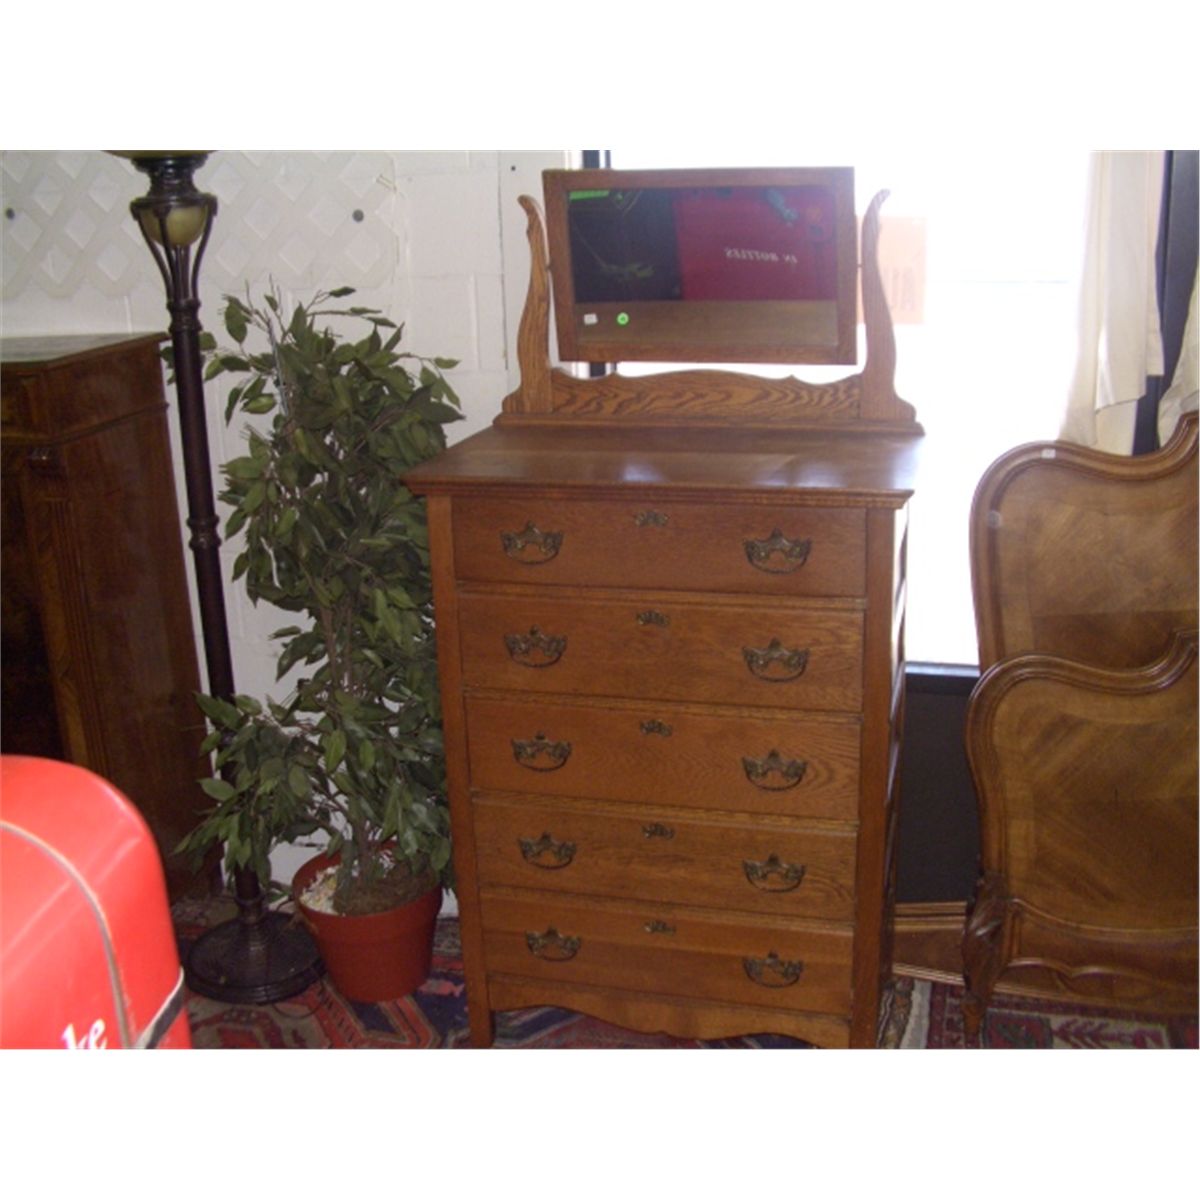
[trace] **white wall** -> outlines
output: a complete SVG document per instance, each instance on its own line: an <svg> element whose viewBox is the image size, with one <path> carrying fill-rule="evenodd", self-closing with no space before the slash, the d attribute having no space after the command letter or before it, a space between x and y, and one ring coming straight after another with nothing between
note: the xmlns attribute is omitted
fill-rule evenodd
<svg viewBox="0 0 1200 1200"><path fill-rule="evenodd" d="M221 297L228 293L261 295L272 279L289 299L304 299L316 290L348 285L358 289L353 302L378 308L405 327L404 345L412 352L460 359L450 377L463 402L466 419L449 427L451 441L488 426L519 379L514 344L528 277L528 251L518 194L541 195L541 169L571 165L566 152L463 151L459 152L283 153L216 152L196 174L197 186L218 196L219 210L200 273L201 322L222 341ZM148 180L129 163L100 151L0 152L3 268L0 331L4 336L165 330L168 320L161 278L129 214L129 201L145 193ZM226 596L236 688L250 694L283 696L287 686L275 681L275 649L267 637L292 619L267 606L252 607L236 585L227 584ZM220 377L207 385L210 449L217 481L220 464L238 453L240 418L228 430L223 423L226 381ZM166 389L181 519L186 513L174 394ZM228 581L238 546L233 541L221 547ZM204 671L198 613L194 617L199 667ZM191 580L191 554L184 552Z"/></svg>

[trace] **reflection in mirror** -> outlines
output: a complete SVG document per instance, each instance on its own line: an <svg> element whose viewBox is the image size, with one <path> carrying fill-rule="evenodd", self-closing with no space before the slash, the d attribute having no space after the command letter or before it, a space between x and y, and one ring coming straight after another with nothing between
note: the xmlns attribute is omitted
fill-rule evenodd
<svg viewBox="0 0 1200 1200"><path fill-rule="evenodd" d="M560 357L567 360L600 361L795 362L854 363L856 251L852 168L672 171L550 171L543 176Z"/></svg>

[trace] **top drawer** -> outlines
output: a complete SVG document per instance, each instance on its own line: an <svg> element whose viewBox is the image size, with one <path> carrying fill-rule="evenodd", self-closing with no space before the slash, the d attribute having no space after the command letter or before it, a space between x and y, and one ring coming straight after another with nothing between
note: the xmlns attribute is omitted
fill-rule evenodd
<svg viewBox="0 0 1200 1200"><path fill-rule="evenodd" d="M863 510L760 505L649 504L632 501L568 501L534 495L515 499L456 498L453 502L456 573L461 580L559 585L636 587L786 595L861 596L865 586L865 515Z"/></svg>

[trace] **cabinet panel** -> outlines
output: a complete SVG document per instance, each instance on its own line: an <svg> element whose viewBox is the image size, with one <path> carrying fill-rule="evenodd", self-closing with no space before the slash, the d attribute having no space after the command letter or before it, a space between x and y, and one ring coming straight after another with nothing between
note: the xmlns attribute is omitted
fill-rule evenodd
<svg viewBox="0 0 1200 1200"><path fill-rule="evenodd" d="M724 704L857 712L862 701L862 612L836 611L765 605L700 605L665 594L628 594L596 600L567 599L530 590L519 595L471 592L462 596L462 650L467 686L583 695L654 698Z"/></svg>
<svg viewBox="0 0 1200 1200"><path fill-rule="evenodd" d="M154 833L173 895L201 884L172 852L207 803L196 781L209 772L199 752L205 724L193 698L199 684L183 554L183 527L176 504L157 336L137 339L67 339L3 344L4 438L4 587L21 601L25 611L15 628L7 628L10 605L5 603L3 751L54 754L54 741L43 728L52 722L60 755L112 781L139 808ZM43 664L31 679L27 664L38 660Z"/></svg>
<svg viewBox="0 0 1200 1200"><path fill-rule="evenodd" d="M479 790L624 800L697 808L853 820L857 815L859 727L853 720L823 721L808 715L776 718L678 708L664 703L617 707L533 700L504 702L470 695L466 702L472 783Z"/></svg>
<svg viewBox="0 0 1200 1200"><path fill-rule="evenodd" d="M853 916L855 837L853 829L800 830L761 823L683 818L677 810L574 804L531 797L512 798L477 797L473 806L481 883L677 903L701 903L718 909L850 921Z"/></svg>
<svg viewBox="0 0 1200 1200"><path fill-rule="evenodd" d="M782 505L713 505L595 501L587 503L533 495L516 500L463 498L454 500L457 573L461 579L546 585L576 585L679 589L771 595L861 596L864 589L865 518L861 510L787 507Z"/></svg>
<svg viewBox="0 0 1200 1200"><path fill-rule="evenodd" d="M832 1013L844 1012L850 1003L851 930L765 924L700 916L652 903L637 906L591 905L556 897L529 898L488 894L483 903L485 957L489 971L570 983L600 984L736 1003Z"/></svg>

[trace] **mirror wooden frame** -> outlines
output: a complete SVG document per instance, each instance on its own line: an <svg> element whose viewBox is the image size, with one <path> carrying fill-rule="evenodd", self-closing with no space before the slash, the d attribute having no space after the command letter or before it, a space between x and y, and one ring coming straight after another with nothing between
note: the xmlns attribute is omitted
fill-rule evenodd
<svg viewBox="0 0 1200 1200"><path fill-rule="evenodd" d="M856 361L857 238L853 167L822 168L748 168L621 171L606 169L546 171L543 180L549 259L559 356L562 361L603 362L639 361L672 362L851 364ZM633 299L584 302L577 298L569 214L571 197L580 193L733 189L818 188L828 193L833 204L834 297L820 300L667 300Z"/></svg>

